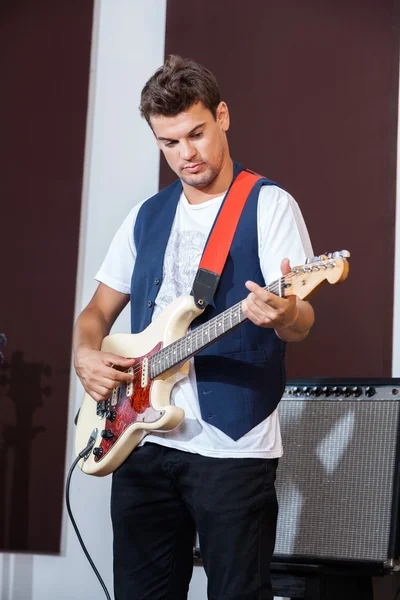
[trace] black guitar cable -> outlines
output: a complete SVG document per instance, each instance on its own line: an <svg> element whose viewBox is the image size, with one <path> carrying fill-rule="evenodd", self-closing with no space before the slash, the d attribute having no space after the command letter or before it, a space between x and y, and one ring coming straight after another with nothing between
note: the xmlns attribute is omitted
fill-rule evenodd
<svg viewBox="0 0 400 600"><path fill-rule="evenodd" d="M108 590L96 567L87 550L77 526L71 510L69 496L70 484L72 473L79 461L87 455L92 449L96 439L90 436L89 442L86 448L82 450L72 464L68 473L66 484L66 490L65 495L68 514L80 544L84 553L97 577L105 593L107 600L111 600Z"/></svg>

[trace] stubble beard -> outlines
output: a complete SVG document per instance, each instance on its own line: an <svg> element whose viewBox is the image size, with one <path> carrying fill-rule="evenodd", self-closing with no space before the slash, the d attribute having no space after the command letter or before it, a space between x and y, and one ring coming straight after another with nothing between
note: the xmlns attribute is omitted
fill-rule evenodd
<svg viewBox="0 0 400 600"><path fill-rule="evenodd" d="M207 187L212 184L219 172L219 168L209 166L204 173L190 175L185 173L181 176L181 180L187 185L193 187L200 188Z"/></svg>
<svg viewBox="0 0 400 600"><path fill-rule="evenodd" d="M218 163L218 166L213 166L206 162L206 169L203 173L195 174L185 174L185 171L183 170L180 178L186 185L197 188L204 188L209 187L221 172L224 160L224 152L222 149L221 152Z"/></svg>

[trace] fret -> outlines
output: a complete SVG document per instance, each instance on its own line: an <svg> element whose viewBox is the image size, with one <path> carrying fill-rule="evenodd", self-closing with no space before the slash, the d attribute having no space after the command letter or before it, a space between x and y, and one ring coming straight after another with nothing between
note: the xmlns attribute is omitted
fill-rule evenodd
<svg viewBox="0 0 400 600"><path fill-rule="evenodd" d="M183 357L182 352L182 345L180 342L180 340L177 341L179 342L175 342L175 343L177 350L177 361L180 363Z"/></svg>
<svg viewBox="0 0 400 600"><path fill-rule="evenodd" d="M210 326L210 340L214 340L215 339L217 335L216 326L216 321L214 317L211 321Z"/></svg>
<svg viewBox="0 0 400 600"><path fill-rule="evenodd" d="M205 338L205 344L209 342L210 340L209 323L209 322L204 325L203 324L204 329L203 334L203 338Z"/></svg>
<svg viewBox="0 0 400 600"><path fill-rule="evenodd" d="M242 311L240 302L196 328L190 331L184 336L158 351L152 358L151 367L152 378L157 376L194 355L203 348L213 342L231 329L241 324L246 318Z"/></svg>
<svg viewBox="0 0 400 600"><path fill-rule="evenodd" d="M218 339L218 325L219 319L218 321L218 316L214 318L214 341L217 337Z"/></svg>
<svg viewBox="0 0 400 600"><path fill-rule="evenodd" d="M240 306L236 305L232 308L232 317L233 325L236 326L240 321L239 307Z"/></svg>
<svg viewBox="0 0 400 600"><path fill-rule="evenodd" d="M194 336L195 350L198 350L201 346L201 344L199 340L199 333L196 328L194 331Z"/></svg>
<svg viewBox="0 0 400 600"><path fill-rule="evenodd" d="M185 355L187 356L189 353L190 355L191 347L190 335L186 337L185 342Z"/></svg>

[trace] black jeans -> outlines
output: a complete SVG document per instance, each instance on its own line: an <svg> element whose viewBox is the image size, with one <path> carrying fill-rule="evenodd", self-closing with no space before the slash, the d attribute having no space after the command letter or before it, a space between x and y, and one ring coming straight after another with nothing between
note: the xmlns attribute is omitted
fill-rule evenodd
<svg viewBox="0 0 400 600"><path fill-rule="evenodd" d="M269 569L274 547L278 507L274 483L278 459L209 458L156 445L147 442L143 447L136 449L113 475L111 509L114 534L114 584L116 600L186 600L193 564L193 546L195 530L198 531L202 558L208 581L208 599L213 600L273 600Z"/></svg>

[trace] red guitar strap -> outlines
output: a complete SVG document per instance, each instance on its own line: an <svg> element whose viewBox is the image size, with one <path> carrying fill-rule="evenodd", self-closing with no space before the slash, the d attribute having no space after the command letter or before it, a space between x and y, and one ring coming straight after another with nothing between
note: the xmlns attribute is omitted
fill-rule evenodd
<svg viewBox="0 0 400 600"><path fill-rule="evenodd" d="M255 184L264 177L246 170L240 172L232 184L223 203L208 240L193 284L193 293L196 304L199 308L205 308L212 301L220 279L242 211L249 195Z"/></svg>

